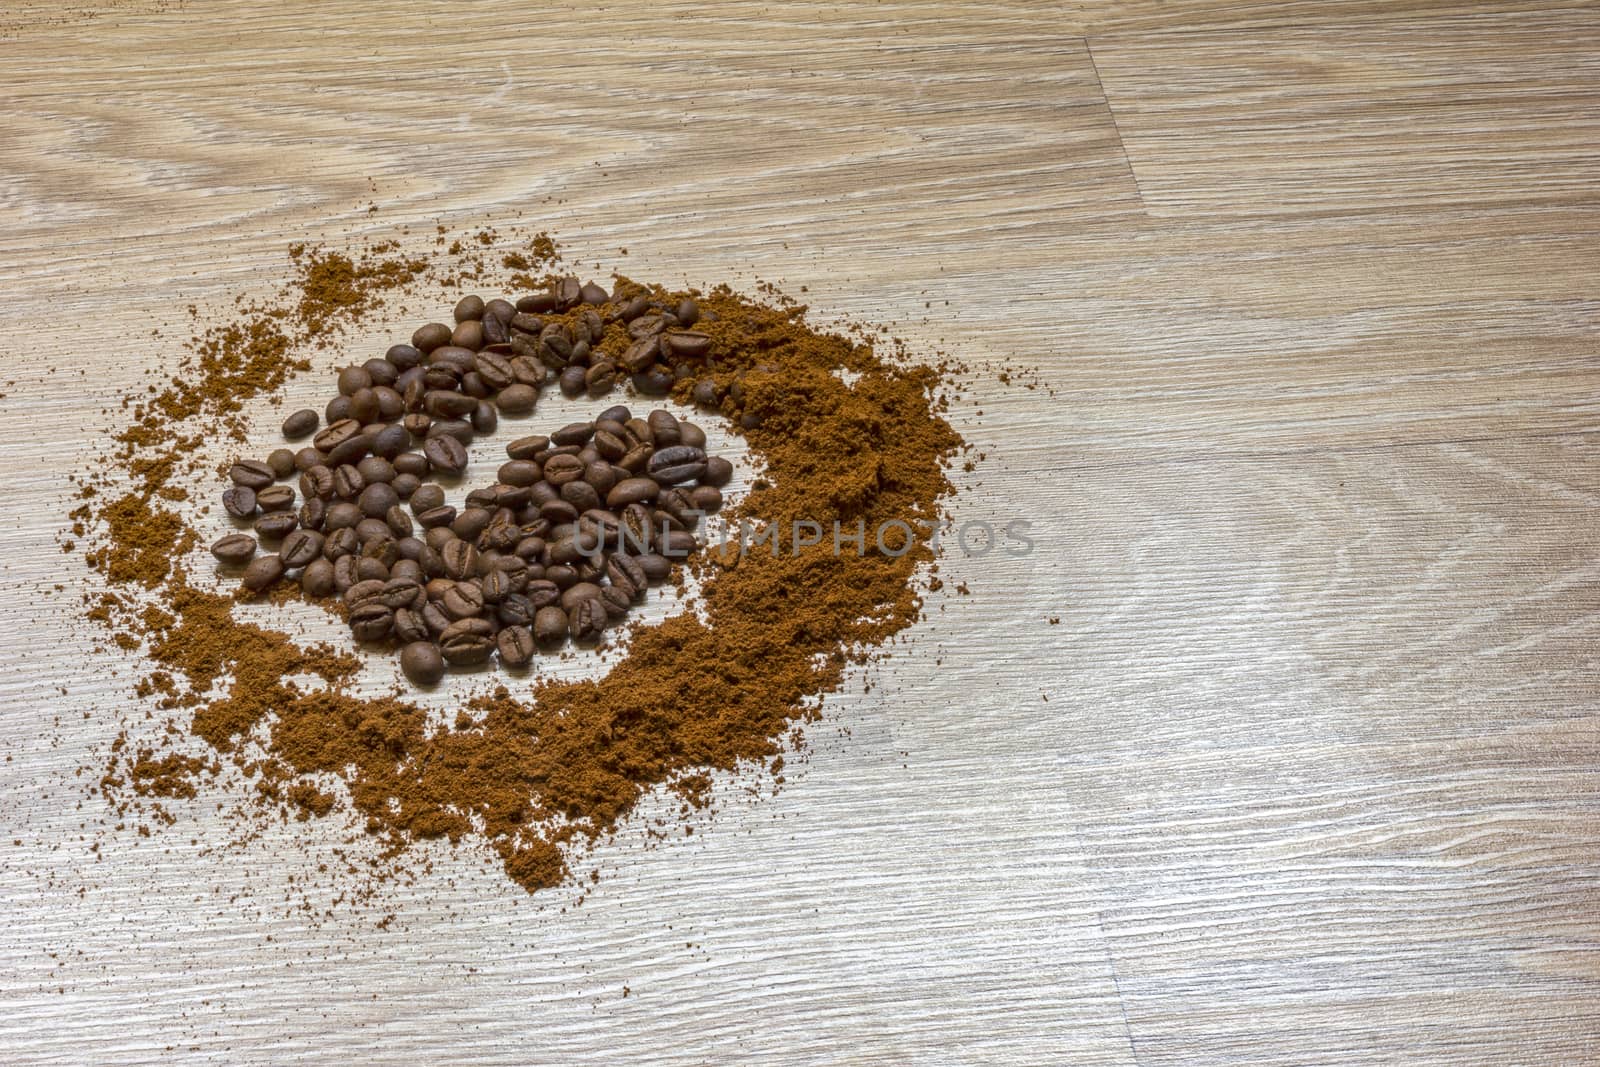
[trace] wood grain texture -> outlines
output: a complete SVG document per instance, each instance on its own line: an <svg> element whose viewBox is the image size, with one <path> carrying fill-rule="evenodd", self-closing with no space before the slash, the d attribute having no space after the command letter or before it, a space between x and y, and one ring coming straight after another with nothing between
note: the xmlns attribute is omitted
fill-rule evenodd
<svg viewBox="0 0 1600 1067"><path fill-rule="evenodd" d="M0 649L0 1062L620 1063L1534 1064L1591 1062L1600 1041L1600 689L1594 681L1600 634L1600 387L1591 8L1541 4L1510 19L1475 3L755 4L539 7L343 3L290 12L222 1L10 6L0 18L0 88L10 107L0 146L0 317L14 346L1 386ZM150 840L111 826L74 772L146 711L128 692L137 669L74 620L86 575L56 544L71 471L94 459L110 410L174 355L192 301L214 311L277 280L290 241L428 232L435 223L548 225L580 262L670 281L777 280L830 320L851 315L970 361L952 417L983 457L962 473L957 520L1033 520L1031 555L947 553L927 619L835 698L777 796L730 777L692 836L648 837L662 799L584 862L599 886L524 897L475 849L429 848L434 868L367 905L338 905L313 871L353 853L338 818L238 841L224 780ZM375 323L348 345L362 355L388 342L392 325ZM1005 364L1037 367L1032 390L998 380ZM325 377L292 382L289 401L316 401ZM262 405L256 442L272 442L273 409Z"/></svg>

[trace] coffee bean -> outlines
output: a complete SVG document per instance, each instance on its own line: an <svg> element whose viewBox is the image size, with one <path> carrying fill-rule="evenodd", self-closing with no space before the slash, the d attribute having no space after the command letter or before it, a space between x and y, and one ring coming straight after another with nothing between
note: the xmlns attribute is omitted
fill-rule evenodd
<svg viewBox="0 0 1600 1067"><path fill-rule="evenodd" d="M720 402L720 390L716 382L711 379L702 379L694 386L692 396L694 402L697 406L705 408L716 408Z"/></svg>
<svg viewBox="0 0 1600 1067"><path fill-rule="evenodd" d="M578 643L585 644L597 642L609 621L603 605L597 597L580 601L569 612L569 631L573 640Z"/></svg>
<svg viewBox="0 0 1600 1067"><path fill-rule="evenodd" d="M579 582L564 591L561 597L560 606L571 615L578 604L585 600L598 598L600 594L600 587L596 584L588 582Z"/></svg>
<svg viewBox="0 0 1600 1067"><path fill-rule="evenodd" d="M255 521L254 528L257 536L265 540L279 540L298 527L298 516L291 512L279 511L262 515Z"/></svg>
<svg viewBox="0 0 1600 1067"><path fill-rule="evenodd" d="M367 643L382 641L393 631L393 611L380 602L369 602L351 610L349 618L350 629L358 642Z"/></svg>
<svg viewBox="0 0 1600 1067"><path fill-rule="evenodd" d="M317 598L331 596L335 590L334 579L334 564L326 559L317 559L306 565L301 577L301 589L309 596Z"/></svg>
<svg viewBox="0 0 1600 1067"><path fill-rule="evenodd" d="M354 555L345 555L334 561L333 566L334 590L341 594L362 580L359 568L360 558Z"/></svg>
<svg viewBox="0 0 1600 1067"><path fill-rule="evenodd" d="M335 421L317 434L313 440L314 446L325 453L330 453L336 448L354 439L358 438L362 431L361 424L353 419L346 418Z"/></svg>
<svg viewBox="0 0 1600 1067"><path fill-rule="evenodd" d="M324 409L323 416L329 425L350 418L350 399L341 395L328 402Z"/></svg>
<svg viewBox="0 0 1600 1067"><path fill-rule="evenodd" d="M255 554L258 545L253 537L242 533L235 533L224 536L212 544L210 550L214 557L223 564L233 566L241 565L249 561Z"/></svg>
<svg viewBox="0 0 1600 1067"><path fill-rule="evenodd" d="M495 648L492 623L480 618L466 618L451 623L440 635L440 650L445 660L454 665L475 665L486 661Z"/></svg>
<svg viewBox="0 0 1600 1067"><path fill-rule="evenodd" d="M240 460L232 465L229 471L230 478L236 486L254 491L266 488L276 480L276 476L270 467L263 462L254 460Z"/></svg>
<svg viewBox="0 0 1600 1067"><path fill-rule="evenodd" d="M339 501L328 506L323 529L330 532L353 527L364 517L358 506L348 501Z"/></svg>
<svg viewBox="0 0 1600 1067"><path fill-rule="evenodd" d="M429 323L417 329L412 336L411 345L424 353L430 353L450 342L452 331L451 327L441 323Z"/></svg>
<svg viewBox="0 0 1600 1067"><path fill-rule="evenodd" d="M506 452L509 458L515 460L530 460L545 450L550 445L547 437L535 435L519 438L509 443L506 447Z"/></svg>
<svg viewBox="0 0 1600 1067"><path fill-rule="evenodd" d="M424 446L424 454L434 468L453 474L460 474L465 470L468 462L468 455L465 448L461 442L450 436L429 437Z"/></svg>
<svg viewBox="0 0 1600 1067"><path fill-rule="evenodd" d="M365 515L378 518L386 517L388 510L399 505L399 496L389 484L378 482L364 487L360 492L357 499L358 505Z"/></svg>
<svg viewBox="0 0 1600 1067"><path fill-rule="evenodd" d="M713 485L698 485L690 491L690 504L697 510L709 514L719 511L723 503L723 499L721 491Z"/></svg>
<svg viewBox="0 0 1600 1067"><path fill-rule="evenodd" d="M352 396L358 391L370 389L373 383L370 374L360 367L349 366L340 371L337 380L337 387L341 395Z"/></svg>
<svg viewBox="0 0 1600 1067"><path fill-rule="evenodd" d="M574 455L563 455L551 456L543 465L543 478L552 485L558 487L566 482L578 480L583 476L586 468L584 461Z"/></svg>
<svg viewBox="0 0 1600 1067"><path fill-rule="evenodd" d="M658 584L671 575L671 561L659 554L653 553L646 553L636 558L651 585Z"/></svg>
<svg viewBox="0 0 1600 1067"><path fill-rule="evenodd" d="M424 396L424 410L430 415L436 418L458 418L471 413L476 407L476 400L458 392L435 389L426 392Z"/></svg>
<svg viewBox="0 0 1600 1067"><path fill-rule="evenodd" d="M401 649L400 664L405 676L414 684L425 687L435 686L443 677L445 672L445 662L438 647L431 642L423 640L412 640Z"/></svg>
<svg viewBox="0 0 1600 1067"><path fill-rule="evenodd" d="M577 304L582 299L582 285L577 277L564 277L557 282L554 290L557 304L561 307L570 307Z"/></svg>
<svg viewBox="0 0 1600 1067"><path fill-rule="evenodd" d="M397 344L390 347L385 353L385 359L403 372L408 369L417 366L422 362L424 353L417 346L406 344Z"/></svg>
<svg viewBox="0 0 1600 1067"><path fill-rule="evenodd" d="M547 645L558 643L566 639L568 632L568 619L565 611L559 607L547 606L539 609L536 613L534 623L534 634L538 643Z"/></svg>
<svg viewBox="0 0 1600 1067"><path fill-rule="evenodd" d="M700 311L697 302L691 298L685 297L676 306L675 313L680 324L685 327L692 327L699 321Z"/></svg>
<svg viewBox="0 0 1600 1067"><path fill-rule="evenodd" d="M501 630L496 637L496 644L501 663L510 668L517 669L525 667L530 663L535 651L535 642L532 632L524 625L510 625Z"/></svg>
<svg viewBox="0 0 1600 1067"><path fill-rule="evenodd" d="M320 421L317 412L312 409L302 409L294 412L285 419L282 425L282 434L286 439L293 440L302 438L316 431Z"/></svg>
<svg viewBox="0 0 1600 1067"><path fill-rule="evenodd" d="M406 644L426 640L431 635L420 612L404 608L395 610L393 625L396 639ZM402 667L404 670L404 649L402 649Z"/></svg>
<svg viewBox="0 0 1600 1067"><path fill-rule="evenodd" d="M706 485L716 487L726 486L732 477L733 469L731 462L720 456L711 456L706 459L704 472L699 479Z"/></svg>
<svg viewBox="0 0 1600 1067"><path fill-rule="evenodd" d="M476 573L478 562L478 551L471 543L458 539L454 539L445 545L441 552L446 574L453 579L460 581L470 577Z"/></svg>
<svg viewBox="0 0 1600 1067"><path fill-rule="evenodd" d="M602 286L590 281L582 285L579 290L579 299L584 303L590 305L601 305L608 301L609 295Z"/></svg>
<svg viewBox="0 0 1600 1067"><path fill-rule="evenodd" d="M631 556L618 554L611 556L607 562L606 575L612 586L626 593L630 600L635 599L642 595L648 585L649 581L639 561Z"/></svg>
<svg viewBox="0 0 1600 1067"><path fill-rule="evenodd" d="M656 451L648 461L647 468L649 475L664 486L698 479L706 472L707 458L702 449L686 445L674 445Z"/></svg>
<svg viewBox="0 0 1600 1067"><path fill-rule="evenodd" d="M280 548L280 555L286 567L293 569L306 566L321 556L325 538L314 530L297 529L286 535Z"/></svg>
<svg viewBox="0 0 1600 1067"><path fill-rule="evenodd" d="M699 545L691 532L683 530L669 530L663 542L658 549L663 555L672 559L682 559L693 553Z"/></svg>
<svg viewBox="0 0 1600 1067"><path fill-rule="evenodd" d="M419 610L427 602L423 585L414 579L405 577L392 577L384 584L380 597L381 602L394 611L403 608Z"/></svg>
<svg viewBox="0 0 1600 1067"><path fill-rule="evenodd" d="M383 520L397 539L403 539L409 537L414 531L414 525L411 518L400 505L396 504L388 509L383 516Z"/></svg>
<svg viewBox="0 0 1600 1067"><path fill-rule="evenodd" d="M313 447L307 446L295 452L294 457L294 467L296 471L304 472L312 467L325 464L325 455Z"/></svg>
<svg viewBox="0 0 1600 1067"><path fill-rule="evenodd" d="M274 485L262 490L256 494L256 504L266 511L274 511L287 509L294 505L296 497L294 489L285 485Z"/></svg>
<svg viewBox="0 0 1600 1067"><path fill-rule="evenodd" d="M699 331L683 330L670 330L662 335L661 344L665 352L673 357L683 359L697 359L706 355L711 348L712 338L707 334Z"/></svg>
<svg viewBox="0 0 1600 1067"><path fill-rule="evenodd" d="M631 597L615 587L607 586L602 589L599 600L606 612L608 621L612 623L620 622L626 618L631 605Z"/></svg>
<svg viewBox="0 0 1600 1067"><path fill-rule="evenodd" d="M353 528L347 527L335 529L325 529L322 556L326 559L333 562L344 556L356 553L360 550L359 540Z"/></svg>
<svg viewBox="0 0 1600 1067"><path fill-rule="evenodd" d="M499 409L509 415L523 415L532 412L536 406L538 397L537 389L530 385L518 383L502 389L495 398L495 402Z"/></svg>
<svg viewBox="0 0 1600 1067"><path fill-rule="evenodd" d="M253 516L258 505L255 491L239 484L224 491L222 495L222 503L228 514L239 519L247 519Z"/></svg>
<svg viewBox="0 0 1600 1067"><path fill-rule="evenodd" d="M251 561L244 571L241 581L245 588L253 592L261 592L278 581L284 574L284 564L277 554L258 557Z"/></svg>
<svg viewBox="0 0 1600 1067"><path fill-rule="evenodd" d="M334 470L332 476L333 494L344 500L352 500L358 496L365 487L365 482L355 465L345 464Z"/></svg>
<svg viewBox="0 0 1600 1067"><path fill-rule="evenodd" d="M678 423L679 437L679 444L702 449L706 448L707 440L705 432L701 427L693 423L681 421Z"/></svg>
<svg viewBox="0 0 1600 1067"><path fill-rule="evenodd" d="M653 501L660 492L660 484L655 479L647 477L631 477L616 483L606 497L606 506L615 510L633 503Z"/></svg>

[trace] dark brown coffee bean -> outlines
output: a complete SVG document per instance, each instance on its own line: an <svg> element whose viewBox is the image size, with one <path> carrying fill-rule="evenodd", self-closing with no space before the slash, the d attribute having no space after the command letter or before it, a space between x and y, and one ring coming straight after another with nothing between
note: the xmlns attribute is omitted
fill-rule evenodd
<svg viewBox="0 0 1600 1067"><path fill-rule="evenodd" d="M512 486L528 487L540 481L542 472L539 464L526 460L511 460L501 466L497 472L497 477L500 482Z"/></svg>
<svg viewBox="0 0 1600 1067"><path fill-rule="evenodd" d="M680 445L695 447L704 450L707 443L707 438L704 430L696 424L681 420L678 425Z"/></svg>
<svg viewBox="0 0 1600 1067"><path fill-rule="evenodd" d="M517 669L525 667L530 663L535 651L535 642L532 632L524 625L511 625L501 630L496 637L496 643L501 663L508 668Z"/></svg>
<svg viewBox="0 0 1600 1067"><path fill-rule="evenodd" d="M274 584L283 576L285 568L281 559L277 554L256 557L245 569L241 582L246 589L255 592L260 592Z"/></svg>
<svg viewBox="0 0 1600 1067"><path fill-rule="evenodd" d="M484 333L481 321L475 320L469 320L457 324L452 332L451 345L467 348L475 351L484 345Z"/></svg>
<svg viewBox="0 0 1600 1067"><path fill-rule="evenodd" d="M601 589L597 584L586 582L579 582L564 591L559 604L571 615L578 604L584 600L597 599L600 595Z"/></svg>
<svg viewBox="0 0 1600 1067"><path fill-rule="evenodd" d="M441 323L429 323L417 329L412 336L411 343L413 347L424 353L429 353L449 343L452 331L451 327Z"/></svg>
<svg viewBox="0 0 1600 1067"><path fill-rule="evenodd" d="M333 491L335 495L344 500L352 500L358 496L365 487L365 483L356 466L345 463L333 471Z"/></svg>
<svg viewBox="0 0 1600 1067"><path fill-rule="evenodd" d="M618 366L629 374L638 374L655 363L659 352L659 343L656 337L648 336L632 342L617 359Z"/></svg>
<svg viewBox="0 0 1600 1067"><path fill-rule="evenodd" d="M235 486L255 491L265 488L273 484L276 479L274 472L266 463L255 460L241 460L234 463L230 469L229 476Z"/></svg>
<svg viewBox="0 0 1600 1067"><path fill-rule="evenodd" d="M508 358L498 353L480 352L476 358L477 372L481 378L491 389L498 390L504 389L516 380Z"/></svg>
<svg viewBox="0 0 1600 1067"><path fill-rule="evenodd" d="M566 639L568 632L568 619L565 611L559 607L547 606L539 609L536 613L534 623L534 634L538 643L547 645L558 643Z"/></svg>
<svg viewBox="0 0 1600 1067"><path fill-rule="evenodd" d="M386 516L388 511L399 504L399 496L391 486L385 483L380 482L366 486L360 491L357 502L363 513L370 517L381 518Z"/></svg>
<svg viewBox="0 0 1600 1067"><path fill-rule="evenodd" d="M397 503L385 512L383 520L397 540L409 537L414 531L414 525L411 518L404 509Z"/></svg>
<svg viewBox="0 0 1600 1067"><path fill-rule="evenodd" d="M430 415L436 418L458 418L471 413L476 407L476 399L457 392L436 389L428 391L424 398L424 410Z"/></svg>
<svg viewBox="0 0 1600 1067"><path fill-rule="evenodd" d="M400 654L400 665L407 679L417 686L428 687L434 686L443 678L445 671L445 662L438 647L428 640L413 639L403 647Z"/></svg>
<svg viewBox="0 0 1600 1067"><path fill-rule="evenodd" d="M346 418L336 421L318 433L313 440L314 446L325 453L330 453L336 448L360 436L362 429L361 424L353 419Z"/></svg>
<svg viewBox="0 0 1600 1067"><path fill-rule="evenodd" d="M558 387L562 395L570 399L583 395L586 389L586 369L579 365L572 365L566 367L560 374L558 380Z"/></svg>
<svg viewBox="0 0 1600 1067"><path fill-rule="evenodd" d="M579 290L579 300L588 305L600 305L606 303L609 298L607 291L601 286L592 281L582 284Z"/></svg>
<svg viewBox="0 0 1600 1067"><path fill-rule="evenodd" d="M636 391L645 396L665 396L669 394L676 380L672 372L664 366L658 364L632 376L631 381Z"/></svg>
<svg viewBox="0 0 1600 1067"><path fill-rule="evenodd" d="M416 514L417 523L425 529L430 531L436 528L448 528L458 515L454 506L442 505L437 507L426 509Z"/></svg>
<svg viewBox="0 0 1600 1067"><path fill-rule="evenodd" d="M280 511L262 515L255 521L254 528L257 536L264 540L274 541L279 540L298 527L298 516L292 512Z"/></svg>
<svg viewBox="0 0 1600 1067"><path fill-rule="evenodd" d="M467 468L468 455L464 446L459 440L450 436L429 437L424 446L424 454L434 468L452 474L460 474Z"/></svg>
<svg viewBox="0 0 1600 1067"><path fill-rule="evenodd" d="M623 301L617 312L617 318L625 322L629 322L643 315L649 310L650 304L649 296L644 293L637 293Z"/></svg>
<svg viewBox="0 0 1600 1067"><path fill-rule="evenodd" d="M670 576L672 563L665 556L655 553L647 553L637 557L637 561L644 572L650 584L654 585L666 580Z"/></svg>
<svg viewBox="0 0 1600 1067"><path fill-rule="evenodd" d="M562 564L552 564L545 568L544 579L551 582L561 589L567 588L580 580L578 572L574 567Z"/></svg>
<svg viewBox="0 0 1600 1067"><path fill-rule="evenodd" d="M320 421L317 412L312 409L301 409L288 416L282 424L282 432L285 439L294 440L302 438L316 431Z"/></svg>
<svg viewBox="0 0 1600 1067"><path fill-rule="evenodd" d="M280 549L280 555L286 567L293 569L309 565L313 560L320 558L324 544L324 537L315 531L303 529L297 529L286 535Z"/></svg>
<svg viewBox="0 0 1600 1067"><path fill-rule="evenodd" d="M330 426L336 423L350 418L350 398L341 395L328 402L324 409L324 418Z"/></svg>
<svg viewBox="0 0 1600 1067"><path fill-rule="evenodd" d="M662 335L661 343L665 352L672 357L682 359L697 359L706 355L711 347L711 337L703 332L687 330L670 330Z"/></svg>
<svg viewBox="0 0 1600 1067"><path fill-rule="evenodd" d="M722 457L712 456L706 459L705 470L699 479L706 485L717 487L726 486L733 476L733 466L731 462Z"/></svg>
<svg viewBox="0 0 1600 1067"><path fill-rule="evenodd" d="M505 318L486 314L482 321L482 338L485 349L504 346L509 350L508 344L511 334L509 327L509 317Z"/></svg>
<svg viewBox="0 0 1600 1067"><path fill-rule="evenodd" d="M340 394L349 397L362 390L370 389L373 383L370 375L363 368L352 366L343 368L339 373L337 380L337 387Z"/></svg>
<svg viewBox="0 0 1600 1067"><path fill-rule="evenodd" d="M478 551L472 544L458 538L447 543L441 551L446 573L451 578L459 581L470 577L476 573L478 562Z"/></svg>
<svg viewBox="0 0 1600 1067"><path fill-rule="evenodd" d="M236 485L224 491L222 495L222 505L229 515L238 519L247 519L253 516L257 507L257 498L255 492L246 486Z"/></svg>
<svg viewBox="0 0 1600 1067"><path fill-rule="evenodd" d="M421 363L424 353L416 346L405 344L397 344L390 347L385 353L385 359L399 368L402 372Z"/></svg>
<svg viewBox="0 0 1600 1067"><path fill-rule="evenodd" d="M580 446L588 442L593 435L595 428L593 422L576 422L563 427L551 435L551 442L558 446Z"/></svg>
<svg viewBox="0 0 1600 1067"><path fill-rule="evenodd" d="M325 455L313 447L307 446L297 451L294 455L294 467L296 471L303 472L316 466L325 465Z"/></svg>
<svg viewBox="0 0 1600 1067"><path fill-rule="evenodd" d="M564 308L576 305L582 299L582 285L577 277L563 277L556 284L554 290L557 305Z"/></svg>
<svg viewBox="0 0 1600 1067"><path fill-rule="evenodd" d="M382 561L362 555L358 557L343 557L343 559L352 561L354 565L354 577L357 582L364 581L373 581L386 582L389 577L387 567ZM338 576L340 564L336 564L336 577Z"/></svg>
<svg viewBox="0 0 1600 1067"><path fill-rule="evenodd" d="M273 451L269 454L265 462L277 479L289 477L295 470L295 453L287 448L281 448Z"/></svg>
<svg viewBox="0 0 1600 1067"><path fill-rule="evenodd" d="M347 607L354 608L368 602L381 602L385 582L376 580L360 580L343 591L342 598Z"/></svg>
<svg viewBox="0 0 1600 1067"><path fill-rule="evenodd" d="M395 479L390 483L401 500L409 502L414 495L415 491L420 488L422 483L417 476L407 473L401 473L396 475Z"/></svg>
<svg viewBox="0 0 1600 1067"><path fill-rule="evenodd" d="M322 556L331 562L336 561L343 556L357 553L360 548L359 540L352 526L325 531Z"/></svg>
<svg viewBox="0 0 1600 1067"><path fill-rule="evenodd" d="M397 640L407 644L428 639L430 633L419 610L401 608L394 611L394 634ZM404 668L404 652L402 648L402 667Z"/></svg>
<svg viewBox="0 0 1600 1067"><path fill-rule="evenodd" d="M573 505L580 513L592 509L600 507L602 502L600 496L593 487L583 480L576 480L561 484L560 489L562 499Z"/></svg>
<svg viewBox="0 0 1600 1067"><path fill-rule="evenodd" d="M369 441L364 437L358 436L336 446L327 453L327 462L330 467L335 468L342 465L353 464L357 462L369 452Z"/></svg>
<svg viewBox="0 0 1600 1067"><path fill-rule="evenodd" d="M316 598L331 596L335 592L334 577L334 564L326 559L319 559L307 564L301 576L301 588L309 596Z"/></svg>
<svg viewBox="0 0 1600 1067"><path fill-rule="evenodd" d="M509 458L515 460L531 460L549 447L549 438L542 436L536 435L516 439L506 445L506 452Z"/></svg>
<svg viewBox="0 0 1600 1067"><path fill-rule="evenodd" d="M706 485L698 485L690 491L690 503L696 510L709 514L717 513L723 505L723 499L721 491L714 486Z"/></svg>
<svg viewBox="0 0 1600 1067"><path fill-rule="evenodd" d="M638 598L647 588L649 581L641 565L635 557L618 554L610 557L607 562L606 575L612 586L624 592L630 600Z"/></svg>
<svg viewBox="0 0 1600 1067"><path fill-rule="evenodd" d="M384 584L380 598L382 603L394 611L403 608L419 610L427 602L422 583L413 579L402 577L392 577Z"/></svg>
<svg viewBox="0 0 1600 1067"><path fill-rule="evenodd" d="M544 480L557 487L564 483L582 478L586 468L585 462L575 455L559 454L551 457L544 464L542 473Z"/></svg>
<svg viewBox="0 0 1600 1067"><path fill-rule="evenodd" d="M636 318L628 323L628 332L630 337L636 340L657 337L668 325L666 320L661 313L650 313Z"/></svg>
<svg viewBox="0 0 1600 1067"><path fill-rule="evenodd" d="M660 484L655 479L647 477L631 477L617 483L606 496L606 506L614 510L622 508L629 504L653 501L660 493Z"/></svg>
<svg viewBox="0 0 1600 1067"><path fill-rule="evenodd" d="M516 383L500 391L495 398L495 402L499 409L509 415L524 415L532 412L536 407L538 396L538 390L531 385Z"/></svg>
<svg viewBox="0 0 1600 1067"><path fill-rule="evenodd" d="M409 502L413 514L417 515L431 508L442 506L445 500L445 494L443 488L433 483L427 483L418 486L411 496Z"/></svg>
<svg viewBox="0 0 1600 1067"><path fill-rule="evenodd" d="M686 328L694 326L700 319L700 308L694 299L685 297L676 305L675 314L680 324Z"/></svg>
<svg viewBox="0 0 1600 1067"><path fill-rule="evenodd" d="M598 598L580 600L568 613L569 619L569 633L574 641L581 644L590 644L598 641L609 621L605 608Z"/></svg>
<svg viewBox="0 0 1600 1067"><path fill-rule="evenodd" d="M478 582L483 602L487 604L496 604L504 600L512 591L512 579L506 572L496 569L492 569Z"/></svg>
<svg viewBox="0 0 1600 1067"><path fill-rule="evenodd" d="M367 643L382 641L393 631L393 611L380 602L369 602L351 610L349 620L350 627L354 636L358 642Z"/></svg>
<svg viewBox="0 0 1600 1067"><path fill-rule="evenodd" d="M459 666L479 664L486 661L495 648L492 624L485 619L473 617L453 621L440 635L439 645L443 656L451 664Z"/></svg>
<svg viewBox="0 0 1600 1067"><path fill-rule="evenodd" d="M693 553L699 547L694 534L685 530L668 530L664 541L658 548L658 552L671 559L682 559Z"/></svg>
<svg viewBox="0 0 1600 1067"><path fill-rule="evenodd" d="M353 527L364 517L358 506L348 501L339 501L329 505L324 522L324 530L330 532Z"/></svg>
<svg viewBox="0 0 1600 1067"><path fill-rule="evenodd" d="M468 295L462 297L455 306L453 313L454 320L458 323L470 320L477 320L482 318L485 310L485 301L478 295Z"/></svg>
<svg viewBox="0 0 1600 1067"><path fill-rule="evenodd" d="M705 408L717 408L720 402L720 389L713 379L702 379L694 386L692 396L694 402L697 406Z"/></svg>
<svg viewBox="0 0 1600 1067"><path fill-rule="evenodd" d="M627 617L630 608L631 598L616 587L607 586L602 589L599 599L607 614L608 622L613 624L621 621Z"/></svg>
<svg viewBox="0 0 1600 1067"><path fill-rule="evenodd" d="M651 456L647 466L648 474L664 486L699 479L706 471L706 455L702 449L685 445L675 445L659 449Z"/></svg>
<svg viewBox="0 0 1600 1067"><path fill-rule="evenodd" d="M416 563L424 543L415 537L403 537L396 540L396 547L398 559L392 570L395 576L408 575L422 579L421 567Z"/></svg>
<svg viewBox="0 0 1600 1067"><path fill-rule="evenodd" d="M380 418L380 408L377 394L371 388L360 390L350 396L348 416L364 425L374 423Z"/></svg>
<svg viewBox="0 0 1600 1067"><path fill-rule="evenodd" d="M232 566L242 565L253 557L257 548L257 543L253 537L242 533L235 533L224 536L212 544L210 550L214 557L221 563Z"/></svg>
<svg viewBox="0 0 1600 1067"><path fill-rule="evenodd" d="M288 509L294 505L296 498L294 489L286 485L274 485L262 490L256 494L256 504L266 511L275 511Z"/></svg>

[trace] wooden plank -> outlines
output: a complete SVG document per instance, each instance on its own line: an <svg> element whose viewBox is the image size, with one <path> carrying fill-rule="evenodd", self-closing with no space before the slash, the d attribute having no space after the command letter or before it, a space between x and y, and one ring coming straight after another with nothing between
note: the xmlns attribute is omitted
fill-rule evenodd
<svg viewBox="0 0 1600 1067"><path fill-rule="evenodd" d="M1592 12L1561 12L1282 28L1263 35L1226 32L1108 38L1094 43L1095 60L1148 208L1154 213L1175 216L1325 214L1462 206L1592 205L1600 164L1600 21Z"/></svg>

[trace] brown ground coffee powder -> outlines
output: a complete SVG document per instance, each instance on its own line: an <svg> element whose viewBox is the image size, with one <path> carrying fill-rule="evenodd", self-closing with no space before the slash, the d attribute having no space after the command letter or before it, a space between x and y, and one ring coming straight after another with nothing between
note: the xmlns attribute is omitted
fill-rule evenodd
<svg viewBox="0 0 1600 1067"><path fill-rule="evenodd" d="M723 414L742 432L766 472L729 520L869 531L863 551L823 542L801 550L708 553L695 560L704 620L688 610L655 627L635 627L628 655L599 680L500 688L470 701L450 728L431 728L424 710L398 694L367 700L350 691L362 660L326 644L305 648L289 635L235 618L232 601L181 565L196 536L179 511L205 442L242 434L249 400L269 394L307 365L309 352L383 305L386 294L435 290L429 305L450 305L440 280L492 288L495 233L422 257L385 244L350 255L296 248L296 280L277 298L240 307L235 320L203 332L167 388L132 408L133 424L118 435L128 479L102 473L84 479L75 530L91 533L85 555L107 586L85 600L88 613L152 662L138 695L186 714L190 732L253 776L263 803L289 805L303 817L327 814L339 805L309 777L324 772L344 779L350 804L396 855L415 839L470 837L476 820L512 878L532 892L567 876L565 850L604 835L654 786L672 782L690 800L705 795L705 770L770 759L779 768L783 734L810 715L805 699L838 688L847 666L916 620L920 607L913 577L933 556L925 542L898 556L878 549L871 532L897 521L919 531L938 519L947 462L962 442L941 417L940 372L805 325L805 309L772 293L757 301L722 287L698 296L723 357L710 370ZM108 797L125 806L141 795L184 797L196 775L216 773L214 761L119 746L101 780ZM542 236L501 260L512 285L542 284L532 272L553 267L554 246ZM244 738L265 727L266 758L248 753ZM689 403L694 382L683 381L674 395ZM655 288L660 300L684 296Z"/></svg>

